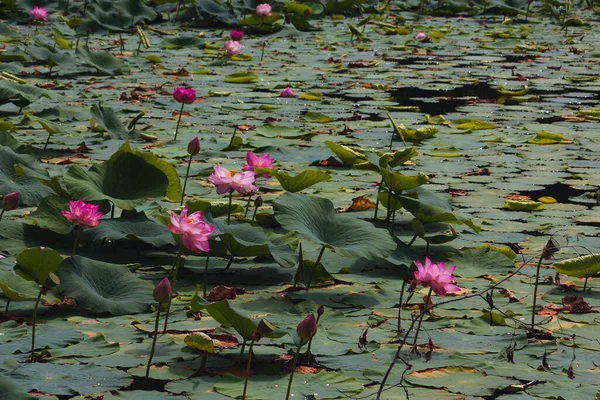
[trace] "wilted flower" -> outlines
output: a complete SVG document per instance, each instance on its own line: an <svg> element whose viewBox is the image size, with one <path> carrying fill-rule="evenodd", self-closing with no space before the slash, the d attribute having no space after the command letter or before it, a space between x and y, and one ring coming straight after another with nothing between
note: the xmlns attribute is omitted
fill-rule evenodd
<svg viewBox="0 0 600 400"><path fill-rule="evenodd" d="M196 93L194 89L185 87L178 87L174 89L173 96L176 101L180 103L188 104L192 104L196 99Z"/></svg>
<svg viewBox="0 0 600 400"><path fill-rule="evenodd" d="M257 156L251 152L247 152L246 159L247 162L243 165L242 171L253 171L257 168L274 168L273 164L275 160L268 154L264 154ZM258 177L269 177L269 174L262 174Z"/></svg>
<svg viewBox="0 0 600 400"><path fill-rule="evenodd" d="M227 56L231 56L239 54L241 51L242 46L241 45L238 41L232 40L230 40L225 43L224 48Z"/></svg>
<svg viewBox="0 0 600 400"><path fill-rule="evenodd" d="M230 38L234 41L238 42L241 41L244 35L243 32L235 30L232 30L230 33Z"/></svg>
<svg viewBox="0 0 600 400"><path fill-rule="evenodd" d="M313 313L311 313L301 321L298 325L296 330L298 335L303 341L307 341L311 339L316 335L317 331L317 327L316 320Z"/></svg>
<svg viewBox="0 0 600 400"><path fill-rule="evenodd" d="M259 4L256 8L256 15L262 19L271 16L271 12L272 8L271 5L270 5L266 3L262 3L264 4Z"/></svg>
<svg viewBox="0 0 600 400"><path fill-rule="evenodd" d="M208 240L208 236L214 231L214 227L205 223L202 219L201 211L195 212L188 216L187 214L188 210L185 206L178 217L175 213L170 215L170 223L168 227L171 232L175 234L182 235L182 242L186 248L197 253L210 251Z"/></svg>
<svg viewBox="0 0 600 400"><path fill-rule="evenodd" d="M171 300L172 294L172 288L169 279L165 277L158 284L155 288L153 294L154 300L161 304L167 303Z"/></svg>
<svg viewBox="0 0 600 400"><path fill-rule="evenodd" d="M430 286L435 293L441 296L445 296L448 293L461 291L459 287L451 283L454 279L453 272L457 266L452 266L445 269L443 262L433 264L427 256L425 259L425 267L419 261L415 261L415 265L418 267L414 274L416 283L426 287Z"/></svg>
<svg viewBox="0 0 600 400"><path fill-rule="evenodd" d="M99 210L99 205L89 204L81 199L77 201L69 201L70 211L62 210L61 213L68 221L76 223L82 227L92 228L99 225L102 214Z"/></svg>
<svg viewBox="0 0 600 400"><path fill-rule="evenodd" d="M200 151L200 143L198 137L193 138L188 144L187 150L189 155L195 155L199 153Z"/></svg>
<svg viewBox="0 0 600 400"><path fill-rule="evenodd" d="M35 6L30 10L31 18L32 21L47 21L47 11L46 9L42 7Z"/></svg>
<svg viewBox="0 0 600 400"><path fill-rule="evenodd" d="M18 192L12 192L5 195L2 200L2 204L3 210L8 211L15 210L18 206L20 197L20 193Z"/></svg>
<svg viewBox="0 0 600 400"><path fill-rule="evenodd" d="M295 93L293 91L290 87L286 87L280 91L279 97L295 97Z"/></svg>
<svg viewBox="0 0 600 400"><path fill-rule="evenodd" d="M237 174L235 171L230 171L219 165L214 165L214 172L207 179L217 187L217 194L223 194L232 191L237 191L241 194L246 194L258 188L252 184L255 182L255 174L251 171L245 171Z"/></svg>

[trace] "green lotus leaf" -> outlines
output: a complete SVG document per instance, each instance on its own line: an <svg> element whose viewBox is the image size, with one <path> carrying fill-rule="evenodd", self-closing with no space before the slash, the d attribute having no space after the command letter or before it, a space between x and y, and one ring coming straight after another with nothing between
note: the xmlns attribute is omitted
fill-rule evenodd
<svg viewBox="0 0 600 400"><path fill-rule="evenodd" d="M427 183L428 179L427 175L419 172L416 176L410 176L402 174L398 172L391 171L386 168L382 168L381 171L382 176L385 186L394 192L399 193L405 190L413 189Z"/></svg>
<svg viewBox="0 0 600 400"><path fill-rule="evenodd" d="M0 400L34 400L39 398L28 394L26 390L21 387L13 382L8 376L0 376Z"/></svg>
<svg viewBox="0 0 600 400"><path fill-rule="evenodd" d="M345 165L353 165L365 162L367 159L363 153L358 150L353 149L349 147L335 143L331 141L325 141L324 144L336 154Z"/></svg>
<svg viewBox="0 0 600 400"><path fill-rule="evenodd" d="M439 201L433 202L426 197L421 196L418 198L414 198L402 195L397 195L404 208L408 211L423 224L440 222L445 223L449 223L462 224L466 225L479 234L481 227L472 222L472 220L465 217L458 213L442 207L440 206Z"/></svg>
<svg viewBox="0 0 600 400"><path fill-rule="evenodd" d="M16 153L12 148L5 146L0 146L0 193L5 194L16 191L20 192L20 204L24 205L33 206L40 204L41 200L54 192L41 183L38 178L47 179L47 173L40 167L36 158L30 155Z"/></svg>
<svg viewBox="0 0 600 400"><path fill-rule="evenodd" d="M478 130L493 129L497 127L495 124L485 121L478 120L472 119L458 119L454 121L457 125L455 127L456 129L471 130Z"/></svg>
<svg viewBox="0 0 600 400"><path fill-rule="evenodd" d="M590 254L565 260L554 263L553 268L558 272L572 277L587 278L592 276L600 272L600 254Z"/></svg>
<svg viewBox="0 0 600 400"><path fill-rule="evenodd" d="M26 221L32 225L38 226L45 229L48 229L59 234L67 234L72 230L75 224L69 221L61 214L61 210L69 210L69 199L58 196L48 196L43 198L38 208L26 217Z"/></svg>
<svg viewBox="0 0 600 400"><path fill-rule="evenodd" d="M109 313L113 315L120 315L145 312L154 300L152 295L154 288L153 283L139 278L122 265L112 264L84 258L79 256L74 256L65 260L57 274L61 280L60 291L65 296L74 298L79 307L98 313Z"/></svg>
<svg viewBox="0 0 600 400"><path fill-rule="evenodd" d="M238 312L238 311L231 307L228 300L223 300L207 305L205 308L211 316L214 319L223 326L233 328L245 341L252 340L256 327L254 321L250 318Z"/></svg>
<svg viewBox="0 0 600 400"><path fill-rule="evenodd" d="M279 172L275 169L267 169L263 168L255 170L256 174L267 173L276 178L284 189L289 192L295 193L312 186L318 183L327 181L331 179L331 175L326 172L317 170L305 170L294 176L291 175L284 172Z"/></svg>
<svg viewBox="0 0 600 400"><path fill-rule="evenodd" d="M122 209L132 210L146 198L167 197L173 200L180 200L182 190L178 173L172 165L151 153L133 151L127 141L107 161L93 166L87 171L77 165L71 166L65 174L64 179L68 192L75 198L81 198L86 201L109 200Z"/></svg>
<svg viewBox="0 0 600 400"><path fill-rule="evenodd" d="M510 200L506 200L504 203L504 208L515 211L540 211L545 208L544 204L540 202L529 200L522 201Z"/></svg>
<svg viewBox="0 0 600 400"><path fill-rule="evenodd" d="M41 247L27 248L17 255L16 259L15 272L25 280L35 282L39 285L47 285L47 279L50 274L54 274L57 270L63 259L59 252L50 248Z"/></svg>
<svg viewBox="0 0 600 400"><path fill-rule="evenodd" d="M187 346L195 350L210 353L214 353L215 349L213 340L209 336L205 334L191 333L185 337L184 342Z"/></svg>
<svg viewBox="0 0 600 400"><path fill-rule="evenodd" d="M6 297L11 300L35 300L39 293L39 287L36 283L24 279L15 275L10 271L0 270L0 288Z"/></svg>
<svg viewBox="0 0 600 400"><path fill-rule="evenodd" d="M544 145L547 144L555 144L559 143L563 140L563 136L560 134L543 131L539 131L534 138L529 139L527 143Z"/></svg>
<svg viewBox="0 0 600 400"><path fill-rule="evenodd" d="M134 129L127 129L117 116L115 111L110 107L102 105L99 103L92 106L91 110L91 114L95 122L105 130L114 139L119 139L123 140L134 139L137 135Z"/></svg>
<svg viewBox="0 0 600 400"><path fill-rule="evenodd" d="M361 257L372 259L376 257L385 258L395 250L396 244L386 230L375 228L371 223L352 217L337 213L331 201L320 197L289 193L285 193L276 199L273 207L277 221L287 230L296 232L301 236L316 243L331 247L342 256L353 257Z"/></svg>
<svg viewBox="0 0 600 400"><path fill-rule="evenodd" d="M108 51L100 50L92 51L86 46L81 46L76 49L76 54L79 61L83 64L96 69L97 73L102 73L108 75L116 75L125 74L129 72L128 68L124 66L123 62L113 55Z"/></svg>
<svg viewBox="0 0 600 400"><path fill-rule="evenodd" d="M247 83L252 82L258 79L258 76L254 74L245 72L236 72L238 73L234 73L227 76L226 77L224 81L227 83Z"/></svg>
<svg viewBox="0 0 600 400"><path fill-rule="evenodd" d="M13 81L4 79L0 79L0 104L7 102L11 102L19 107L23 107L38 100L43 97L48 98L52 98L48 91L37 87L24 84L17 83Z"/></svg>
<svg viewBox="0 0 600 400"><path fill-rule="evenodd" d="M313 123L318 123L322 124L334 121L334 118L324 114L317 112L309 111L305 114L304 118L306 122Z"/></svg>

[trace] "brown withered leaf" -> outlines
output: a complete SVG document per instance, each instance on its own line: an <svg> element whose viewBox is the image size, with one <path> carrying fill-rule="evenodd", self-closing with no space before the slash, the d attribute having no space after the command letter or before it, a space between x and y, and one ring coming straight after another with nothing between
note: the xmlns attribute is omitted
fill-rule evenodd
<svg viewBox="0 0 600 400"><path fill-rule="evenodd" d="M531 200L531 197L523 195L513 194L506 196L507 199L517 201L524 201Z"/></svg>
<svg viewBox="0 0 600 400"><path fill-rule="evenodd" d="M598 311L593 308L580 296L565 296L562 300L564 310L574 314L593 313L598 313Z"/></svg>
<svg viewBox="0 0 600 400"><path fill-rule="evenodd" d="M469 192L465 190L459 189L449 189L447 192L453 196L457 197L464 196L468 196L469 194Z"/></svg>
<svg viewBox="0 0 600 400"><path fill-rule="evenodd" d="M237 295L235 288L220 285L215 287L207 294L206 299L211 302L214 302L226 299L235 299Z"/></svg>
<svg viewBox="0 0 600 400"><path fill-rule="evenodd" d="M372 201L363 196L360 196L352 199L352 203L350 206L344 207L339 208L338 211L342 213L344 212L363 211L373 208L377 205Z"/></svg>
<svg viewBox="0 0 600 400"><path fill-rule="evenodd" d="M164 72L163 74L165 75L180 76L188 76L191 74L184 68L180 68L179 70L173 71Z"/></svg>
<svg viewBox="0 0 600 400"><path fill-rule="evenodd" d="M479 168L481 169L476 169L472 171L466 173L465 176L489 176L491 173L489 169L487 168Z"/></svg>
<svg viewBox="0 0 600 400"><path fill-rule="evenodd" d="M509 299L509 303L520 302L520 300L507 288L502 288L504 289L500 289L499 292L502 296L507 298Z"/></svg>
<svg viewBox="0 0 600 400"><path fill-rule="evenodd" d="M330 156L330 157L324 160L319 160L315 161L310 164L312 166L333 167L340 167L344 165L343 163L332 156Z"/></svg>

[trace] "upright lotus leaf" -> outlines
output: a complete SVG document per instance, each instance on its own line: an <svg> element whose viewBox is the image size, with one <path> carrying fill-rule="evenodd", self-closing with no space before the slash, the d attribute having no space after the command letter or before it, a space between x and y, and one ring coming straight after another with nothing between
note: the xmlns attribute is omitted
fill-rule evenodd
<svg viewBox="0 0 600 400"><path fill-rule="evenodd" d="M154 301L152 294L155 287L151 281L140 279L123 265L111 264L85 258L78 256L74 256L65 260L57 274L62 282L59 289L64 296L74 298L79 307L97 313L109 313L113 315L121 315L145 312Z"/></svg>
<svg viewBox="0 0 600 400"><path fill-rule="evenodd" d="M27 53L36 60L41 61L47 64L52 67L59 65L73 65L74 63L72 58L69 54L62 52L54 47L44 42L38 38L36 38L35 43L27 47Z"/></svg>
<svg viewBox="0 0 600 400"><path fill-rule="evenodd" d="M0 270L0 288L2 292L8 299L20 301L23 300L34 300L37 298L39 291L39 287L35 282L29 281L15 275L10 271Z"/></svg>
<svg viewBox="0 0 600 400"><path fill-rule="evenodd" d="M568 276L582 278L588 278L600 272L600 252L595 254L590 254L565 260L554 263L553 268L560 273Z"/></svg>
<svg viewBox="0 0 600 400"><path fill-rule="evenodd" d="M0 79L0 104L11 102L19 107L24 107L43 97L51 98L50 94L47 90L25 84L17 83L13 81L4 79Z"/></svg>
<svg viewBox="0 0 600 400"><path fill-rule="evenodd" d="M48 178L47 173L40 167L36 158L27 154L18 154L12 148L5 146L0 146L0 194L5 194L17 191L20 192L20 203L27 206L35 206L39 204L43 198L53 193L52 190L41 183L38 178Z"/></svg>
<svg viewBox="0 0 600 400"><path fill-rule="evenodd" d="M113 108L98 103L92 106L91 110L91 114L95 122L99 125L106 131L107 131L112 139L117 139L126 140L133 139L138 136L135 130L126 128L117 116Z"/></svg>
<svg viewBox="0 0 600 400"><path fill-rule="evenodd" d="M40 398L28 394L26 390L11 381L8 376L0 376L0 400L34 400Z"/></svg>
<svg viewBox="0 0 600 400"><path fill-rule="evenodd" d="M51 29L52 34L55 42L57 46L65 50L71 50L72 48L71 46L65 37L62 31L59 30L56 26L52 26Z"/></svg>
<svg viewBox="0 0 600 400"><path fill-rule="evenodd" d="M226 327L231 327L246 341L252 340L256 325L252 319L240 313L231 306L228 300L223 300L207 305L205 308L214 320Z"/></svg>
<svg viewBox="0 0 600 400"><path fill-rule="evenodd" d="M76 54L79 60L82 64L96 69L98 73L102 73L108 75L117 75L129 73L129 69L123 65L122 61L107 51L101 50L92 51L86 46L81 46L76 49Z"/></svg>
<svg viewBox="0 0 600 400"><path fill-rule="evenodd" d="M285 229L296 232L301 236L316 243L332 248L342 256L351 257L363 257L367 259L372 259L376 257L385 258L391 254L397 246L387 230L375 228L371 223L346 215L337 213L331 201L320 197L289 193L285 193L277 198L274 203L275 218Z"/></svg>
<svg viewBox="0 0 600 400"><path fill-rule="evenodd" d="M368 160L363 153L359 151L346 146L335 143L331 141L325 141L324 144L336 154L345 165L353 165L363 163Z"/></svg>
<svg viewBox="0 0 600 400"><path fill-rule="evenodd" d="M17 255L16 259L15 272L25 280L35 282L40 286L48 284L47 278L56 272L63 259L59 252L53 249L44 247L27 248Z"/></svg>
<svg viewBox="0 0 600 400"><path fill-rule="evenodd" d="M45 229L48 229L59 234L67 234L73 229L74 224L70 222L61 214L61 210L69 210L69 199L58 196L48 196L43 198L38 208L27 216L26 217L26 221L32 225L35 225Z"/></svg>
<svg viewBox="0 0 600 400"><path fill-rule="evenodd" d="M398 193L402 192L402 191L415 188L427 183L428 179L427 175L420 172L415 176L410 176L397 172L391 171L386 168L382 168L381 171L383 181L386 187L393 192Z"/></svg>
<svg viewBox="0 0 600 400"><path fill-rule="evenodd" d="M478 233L482 229L469 219L455 212L453 212L436 204L432 204L426 201L426 199L414 198L402 195L397 196L405 209L413 214L413 216L423 224L432 223L453 223L466 225Z"/></svg>
<svg viewBox="0 0 600 400"><path fill-rule="evenodd" d="M394 168L405 163L411 159L417 156L418 154L414 147L409 147L402 150L399 150L392 153L386 153L381 156L379 160L378 166L382 168L390 167Z"/></svg>
<svg viewBox="0 0 600 400"><path fill-rule="evenodd" d="M279 172L274 169L258 169L256 173L266 172L277 179L284 189L289 192L295 193L305 189L318 183L327 181L331 179L331 175L323 171L315 170L305 170L294 176L292 176L284 172Z"/></svg>
<svg viewBox="0 0 600 400"><path fill-rule="evenodd" d="M167 197L175 201L180 201L182 189L178 174L175 168L169 163L148 152L139 152L132 149L126 141L107 161L93 166L87 171L77 165L72 165L65 174L63 178L68 191L73 198L81 198L86 201L110 200L118 207L127 210L132 210L146 198Z"/></svg>
<svg viewBox="0 0 600 400"><path fill-rule="evenodd" d="M195 350L210 353L214 353L215 347L213 340L209 336L205 334L201 335L197 333L191 333L184 338L185 345Z"/></svg>

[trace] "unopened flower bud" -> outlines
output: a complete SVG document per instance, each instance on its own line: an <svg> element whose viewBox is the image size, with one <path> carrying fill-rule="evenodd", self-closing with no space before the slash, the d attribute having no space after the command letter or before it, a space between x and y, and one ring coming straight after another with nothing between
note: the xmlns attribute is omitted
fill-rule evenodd
<svg viewBox="0 0 600 400"><path fill-rule="evenodd" d="M313 338L317 332L317 327L316 320L313 313L311 313L300 322L297 327L297 334L303 341L307 341Z"/></svg>
<svg viewBox="0 0 600 400"><path fill-rule="evenodd" d="M322 305L320 305L317 310L317 314L320 318L321 314L322 316L324 312L324 306Z"/></svg>
<svg viewBox="0 0 600 400"><path fill-rule="evenodd" d="M172 289L171 284L168 278L163 278L155 288L153 294L155 301L161 304L168 303L171 299L172 293Z"/></svg>
<svg viewBox="0 0 600 400"><path fill-rule="evenodd" d="M19 203L20 193L18 192L11 192L3 197L2 204L3 209L7 211L9 211L13 210L17 208Z"/></svg>
<svg viewBox="0 0 600 400"><path fill-rule="evenodd" d="M254 203L255 207L261 207L263 204L263 198L259 195L254 199Z"/></svg>
<svg viewBox="0 0 600 400"><path fill-rule="evenodd" d="M200 143L198 137L193 138L188 144L187 150L189 155L195 155L199 153L200 151Z"/></svg>

